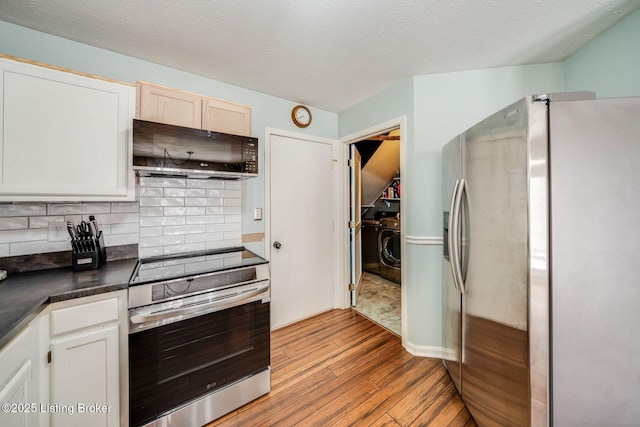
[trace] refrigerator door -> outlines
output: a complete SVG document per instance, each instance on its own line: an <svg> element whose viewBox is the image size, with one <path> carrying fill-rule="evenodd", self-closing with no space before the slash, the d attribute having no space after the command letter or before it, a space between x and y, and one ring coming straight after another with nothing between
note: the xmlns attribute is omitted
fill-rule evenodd
<svg viewBox="0 0 640 427"><path fill-rule="evenodd" d="M640 353L640 308L640 257L638 247L640 232L640 167L640 97L550 103L551 224L552 228L551 251L552 362L552 417L554 426L637 426L640 419L640 365L637 358Z"/></svg>
<svg viewBox="0 0 640 427"><path fill-rule="evenodd" d="M529 100L523 99L482 121L462 135L462 170L465 181L465 197L468 216L467 244L468 258L462 306L463 355L462 360L462 387L464 400L477 423L484 426L500 425L526 426L530 424L528 308L528 146Z"/></svg>
<svg viewBox="0 0 640 427"><path fill-rule="evenodd" d="M442 320L443 330L442 344L443 348L443 361L459 393L461 393L461 353L462 349L461 310L461 296L458 286L454 281L451 248L449 243L454 236L449 233L453 232L451 221L453 217L451 210L462 175L461 168L461 154L460 135L444 147L442 152L443 160L443 199L442 203L445 210L443 216L443 237L444 243L442 275L443 279L443 316Z"/></svg>

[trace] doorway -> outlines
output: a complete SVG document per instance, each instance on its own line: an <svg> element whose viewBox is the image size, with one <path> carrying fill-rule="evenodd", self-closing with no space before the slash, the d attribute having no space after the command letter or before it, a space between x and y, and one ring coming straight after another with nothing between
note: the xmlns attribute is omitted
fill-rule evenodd
<svg viewBox="0 0 640 427"><path fill-rule="evenodd" d="M350 248L351 306L355 310L398 335L402 337L402 229L401 225L402 175L401 169L400 126L353 141L350 145L350 178L349 182L350 206Z"/></svg>

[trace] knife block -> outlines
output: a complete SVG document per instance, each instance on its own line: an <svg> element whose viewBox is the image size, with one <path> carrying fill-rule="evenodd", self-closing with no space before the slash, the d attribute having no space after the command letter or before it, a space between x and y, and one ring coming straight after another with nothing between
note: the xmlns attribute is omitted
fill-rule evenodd
<svg viewBox="0 0 640 427"><path fill-rule="evenodd" d="M102 231L99 231L97 239L75 239L71 241L72 247L72 267L73 271L79 271L97 269L106 262L106 249L104 243Z"/></svg>

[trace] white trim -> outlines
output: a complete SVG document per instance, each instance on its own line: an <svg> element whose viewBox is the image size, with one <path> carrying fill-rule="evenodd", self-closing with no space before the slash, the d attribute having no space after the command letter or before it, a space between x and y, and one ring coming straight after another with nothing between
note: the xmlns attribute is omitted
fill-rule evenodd
<svg viewBox="0 0 640 427"><path fill-rule="evenodd" d="M349 211L349 195L346 189L350 187L347 173L348 145L396 128L400 129L400 171L406 171L407 135L407 119L406 114L340 138L338 146L338 159L337 166L339 170L336 192L342 195L342 203L336 223L336 228L344 232L335 234L342 239L342 244L337 248L341 251L340 258L340 264L336 265L339 271L338 281L342 284L342 294L343 308L347 308L349 303L349 293L348 286L350 274L350 266L348 261L349 247L348 225ZM410 325L408 321L406 308L408 304L406 292L401 292L401 326L403 347L408 350L406 338L409 334ZM403 223L407 223L406 197L400 199L400 207L403 217ZM401 228L401 253L406 253L406 235L405 228ZM407 283L406 269L401 267L401 283ZM403 182L403 193L408 194L406 182Z"/></svg>
<svg viewBox="0 0 640 427"><path fill-rule="evenodd" d="M265 127L264 164L265 173L264 188L264 210L265 232L264 242L265 246L264 251L266 259L270 260L271 250L271 201L270 187L271 183L271 154L270 152L272 136L280 136L317 143L328 144L332 146L332 158L334 165L332 176L332 184L334 189L333 208L331 213L334 225L332 233L332 247L334 255L332 263L332 268L334 272L333 283L334 308L344 308L344 303L342 300L342 290L341 281L338 274L342 271L343 257L341 241L343 237L339 233L340 228L336 226L340 217L343 197L340 190L347 191L341 188L341 184L340 168L335 167L340 157L337 152L341 146L337 140L267 127Z"/></svg>
<svg viewBox="0 0 640 427"><path fill-rule="evenodd" d="M410 236L406 235L405 238L407 244L420 245L430 245L443 246L443 238L436 236Z"/></svg>
<svg viewBox="0 0 640 427"><path fill-rule="evenodd" d="M404 348L410 353L416 356L421 357L426 357L438 359L442 359L442 356L445 350L441 347L425 346L419 346L407 341L403 343Z"/></svg>

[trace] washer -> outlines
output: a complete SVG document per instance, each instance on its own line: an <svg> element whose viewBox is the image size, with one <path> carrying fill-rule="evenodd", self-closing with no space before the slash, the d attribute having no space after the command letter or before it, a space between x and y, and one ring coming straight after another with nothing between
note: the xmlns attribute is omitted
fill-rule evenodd
<svg viewBox="0 0 640 427"><path fill-rule="evenodd" d="M381 218L381 226L378 235L378 251L379 275L384 278L399 284L401 283L401 235L400 228L401 226L399 218Z"/></svg>
<svg viewBox="0 0 640 427"><path fill-rule="evenodd" d="M365 271L370 272L375 274L379 274L378 236L381 224L379 220L367 220L363 219L362 222L362 269Z"/></svg>

